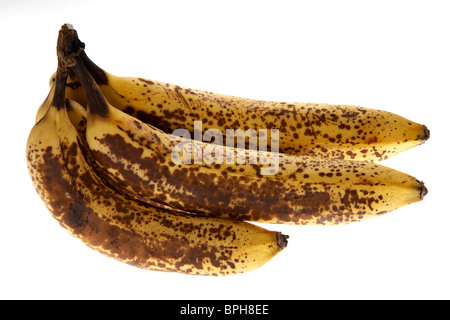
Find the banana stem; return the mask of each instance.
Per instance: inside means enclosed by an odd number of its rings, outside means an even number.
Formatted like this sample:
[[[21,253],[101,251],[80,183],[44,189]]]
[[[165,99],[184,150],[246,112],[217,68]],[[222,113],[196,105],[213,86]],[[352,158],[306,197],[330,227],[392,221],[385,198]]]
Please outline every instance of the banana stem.
[[[80,53],[80,58],[83,62],[86,67],[87,68],[97,84],[98,85],[106,85],[108,84],[108,80],[107,76],[104,71],[99,67],[89,58],[84,50]]]
[[[59,110],[64,107],[65,107],[65,93],[66,83],[68,75],[68,71],[63,71],[62,69],[58,67],[56,74],[55,85],[55,91],[53,99],[51,105]]]
[[[79,40],[76,30],[69,24],[64,24],[61,28],[58,35],[57,45],[57,49],[58,67],[64,71],[68,71],[71,67],[77,64],[76,58],[83,52],[85,47],[84,43]]]
[[[89,65],[90,60],[89,60],[84,52],[84,43],[79,40],[76,30],[69,24],[64,24],[61,28],[59,32],[57,44],[58,70],[66,73],[71,69],[77,76],[85,92],[88,104],[89,112],[95,114],[105,117],[108,113],[108,108],[106,100],[99,88],[94,78],[86,66],[85,61]]]
[[[106,100],[104,96],[93,77],[90,73],[81,59],[77,56],[76,61],[77,62],[72,68],[73,72],[76,74],[86,95],[87,102],[89,111],[91,114],[95,114],[104,117],[108,116],[108,108]]]

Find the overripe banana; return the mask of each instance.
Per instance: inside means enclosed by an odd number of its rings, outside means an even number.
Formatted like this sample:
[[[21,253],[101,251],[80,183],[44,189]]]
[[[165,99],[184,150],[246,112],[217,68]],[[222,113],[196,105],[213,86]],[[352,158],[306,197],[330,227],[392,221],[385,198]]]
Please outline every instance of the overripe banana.
[[[201,132],[217,128],[224,136],[227,129],[241,129],[245,132],[250,129],[279,129],[279,152],[297,155],[356,160],[381,161],[425,142],[430,134],[426,126],[417,123],[391,112],[355,106],[308,103],[299,103],[277,102],[249,99],[185,88],[167,83],[135,77],[122,77],[114,76],[99,67],[82,51],[80,57],[94,78],[108,101],[117,108],[168,133],[180,128],[185,128],[194,136],[195,121],[201,121]],[[86,97],[76,76],[70,72],[66,96],[86,106]]]
[[[293,224],[334,224],[355,222],[385,213],[422,199],[426,192],[423,183],[409,175],[381,165],[364,161],[336,160],[271,153],[217,146],[196,141],[186,140],[192,147],[190,155],[186,153],[182,162],[173,151],[184,142],[115,108],[106,99],[81,59],[72,69],[77,75],[86,93],[88,109],[86,139],[96,161],[109,173],[109,177],[128,190],[129,194],[180,209],[206,215],[259,222]],[[225,157],[230,155],[236,160],[217,163],[219,154]],[[194,154],[202,155],[199,163],[195,163]],[[270,165],[261,163],[264,157],[271,160]],[[206,152],[212,145],[216,154]]]
[[[31,131],[27,143],[27,162],[30,175],[36,190],[55,219],[74,236],[82,241],[88,246],[103,254],[139,268],[204,275],[227,275],[253,270],[268,261],[286,246],[286,236],[245,222],[201,217],[162,210],[137,201],[118,192],[98,176],[98,170],[82,137],[72,123],[66,108],[74,111],[72,121],[77,122],[83,110],[73,101],[64,101],[64,73],[58,73],[53,99],[44,117],[37,122]],[[83,128],[83,122],[79,121],[79,128]]]
[[[87,56],[75,30],[67,24],[60,29],[57,47],[58,69],[51,81],[48,96],[38,109],[34,126],[29,135],[26,150],[28,171],[35,189],[55,219],[74,236],[96,251],[139,268],[202,275],[227,275],[245,272],[260,267],[286,247],[288,236],[268,230],[245,221],[287,224],[311,224],[330,225],[355,222],[386,213],[423,199],[427,191],[423,183],[410,175],[375,163],[424,142],[429,136],[428,128],[388,112],[352,106],[259,101],[200,91],[140,78],[116,77],[99,68]],[[269,130],[257,137],[260,150],[250,150],[257,144],[251,138],[245,147],[222,146],[220,139],[227,134],[226,129]],[[261,151],[261,141],[271,141],[270,129],[280,129],[279,153]],[[198,133],[215,141],[209,144],[195,138]],[[185,139],[171,133],[180,127]],[[199,130],[194,121],[200,121],[202,126]]]

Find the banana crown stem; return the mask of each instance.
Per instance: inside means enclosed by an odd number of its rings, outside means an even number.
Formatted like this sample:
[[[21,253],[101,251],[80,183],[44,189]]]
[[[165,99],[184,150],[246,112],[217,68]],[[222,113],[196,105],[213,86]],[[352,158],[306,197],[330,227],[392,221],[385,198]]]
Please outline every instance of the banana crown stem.
[[[76,31],[71,24],[64,24],[61,28],[58,35],[57,44],[57,48],[58,68],[60,68],[64,71],[67,71],[77,63],[76,59],[84,49],[84,44],[79,39]]]
[[[108,108],[106,100],[93,77],[86,66],[84,61],[90,61],[84,53],[84,43],[79,40],[76,30],[69,24],[64,24],[61,28],[58,37],[57,47],[58,69],[67,72],[71,69],[77,76],[85,92],[88,103],[89,112],[93,114],[97,114],[105,117],[108,112]],[[81,58],[83,54],[84,59]]]
[[[78,57],[77,64],[72,67],[72,69],[75,73],[79,79],[82,87],[86,95],[87,102],[89,111],[92,114],[96,114],[105,117],[108,115],[108,105],[106,100],[103,94],[92,76],[82,61]]]

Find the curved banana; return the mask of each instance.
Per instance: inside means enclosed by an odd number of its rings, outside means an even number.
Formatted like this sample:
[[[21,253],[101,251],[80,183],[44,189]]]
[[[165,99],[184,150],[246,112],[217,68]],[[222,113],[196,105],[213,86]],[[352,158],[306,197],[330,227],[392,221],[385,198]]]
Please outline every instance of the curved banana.
[[[381,165],[364,161],[335,160],[270,153],[265,154],[259,151],[215,146],[211,144],[177,138],[143,122],[113,107],[105,98],[83,62],[71,68],[77,75],[86,94],[88,107],[86,139],[92,153],[99,165],[109,172],[109,177],[125,188],[132,195],[183,210],[212,216],[259,222],[291,224],[335,224],[359,221],[391,211],[414,202],[420,201],[427,192],[422,182],[409,175]],[[191,146],[192,153],[172,152],[186,140]],[[230,157],[236,161],[219,163],[219,155]],[[201,162],[195,163],[194,155],[202,155]],[[212,145],[215,152],[213,157],[211,150]],[[269,158],[272,162],[262,163]]]
[[[389,158],[423,143],[429,138],[430,133],[426,126],[417,123],[391,112],[354,106],[310,103],[295,103],[266,101],[243,98],[186,88],[171,84],[135,77],[117,77],[95,65],[83,51],[80,56],[91,73],[108,101],[117,108],[168,133],[183,127],[194,134],[194,121],[201,121],[203,133],[209,129],[219,129],[224,135],[227,129],[269,129],[279,129],[279,152],[297,155],[356,160],[379,161]],[[77,77],[70,74],[66,96],[86,106],[86,98]]]
[[[252,270],[264,264],[286,246],[286,236],[245,222],[202,217],[171,212],[149,206],[117,192],[98,176],[98,171],[84,142],[73,125],[65,107],[64,94],[64,73],[58,72],[55,87],[55,93],[50,107],[42,119],[37,122],[29,134],[26,153],[29,173],[36,190],[55,219],[74,236],[96,251],[123,262],[144,269],[203,275],[228,275]],[[81,110],[75,103],[68,101],[69,108]]]

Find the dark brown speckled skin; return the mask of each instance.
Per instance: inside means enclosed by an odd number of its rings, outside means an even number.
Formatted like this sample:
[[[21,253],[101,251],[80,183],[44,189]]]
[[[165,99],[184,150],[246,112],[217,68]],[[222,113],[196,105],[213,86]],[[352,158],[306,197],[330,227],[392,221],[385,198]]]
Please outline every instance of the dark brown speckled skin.
[[[175,165],[170,159],[162,157],[159,148],[153,148],[153,157],[147,153],[144,157],[142,150],[158,141],[149,139],[143,143],[141,138],[145,136],[145,130],[141,135],[106,135],[98,140],[99,144],[109,152],[93,150],[94,157],[105,168],[118,172],[113,179],[139,196],[180,209],[192,212],[249,221],[296,224],[336,224],[354,222],[395,210],[400,207],[420,200],[420,193],[423,187],[422,183],[410,176],[376,164],[341,160],[332,161],[324,159],[294,159],[281,155],[279,173],[267,176],[260,175],[260,167],[256,165],[229,165],[219,166],[204,164]],[[141,172],[131,169],[132,165],[137,166]],[[132,146],[138,142],[141,147]]]
[[[119,109],[168,133],[180,128],[185,128],[194,136],[194,121],[201,121],[203,133],[209,129],[219,129],[224,135],[226,129],[268,129],[279,129],[279,147],[280,152],[298,155],[343,159],[374,161],[382,161],[423,143],[429,138],[430,133],[427,127],[390,112],[355,106],[312,103],[295,103],[266,101],[243,98],[186,88],[177,85],[139,78],[123,78],[114,76],[106,72],[93,63],[83,51],[81,57],[109,102]],[[72,73],[70,79],[70,87],[67,93],[68,97],[78,101],[86,106],[86,98],[76,76]]]
[[[264,263],[286,246],[286,236],[247,223],[218,219],[210,219],[164,211],[136,201],[117,192],[97,175],[99,168],[95,165],[85,144],[72,125],[65,109],[64,92],[60,85],[56,90],[54,102],[47,115],[35,125],[30,134],[27,144],[27,161],[29,173],[36,190],[55,219],[74,236],[90,247],[108,256],[137,267],[151,270],[170,271],[190,274],[213,275],[226,275],[247,271]]]
[[[282,102],[266,101],[238,97],[182,87],[177,85],[136,77],[117,77],[106,72],[89,59],[75,31],[67,34],[68,43],[64,49],[60,59],[67,66],[74,65],[77,58],[81,59],[111,104],[123,111],[166,132],[170,133],[179,128],[185,128],[194,134],[194,121],[201,121],[203,126],[202,130],[218,129],[224,134],[226,129],[278,129],[280,133],[279,150],[285,153],[308,156],[343,159],[374,161],[381,161],[425,142],[430,136],[429,130],[424,126],[391,112],[355,106],[317,103]],[[77,101],[86,106],[86,98],[76,76],[70,71],[68,87],[66,97]]]
[[[87,140],[94,157],[105,170],[111,170],[110,178],[129,190],[131,194],[180,209],[195,213],[235,219],[262,222],[296,224],[334,224],[354,222],[385,213],[421,199],[422,183],[411,176],[377,164],[359,161],[338,160],[293,156],[279,154],[279,169],[274,175],[261,175],[261,164],[244,165],[190,164],[175,164],[172,158],[171,151],[178,142],[171,140],[171,136],[128,115],[108,105],[101,92],[82,63],[74,69],[86,92],[90,114],[87,120]]]

